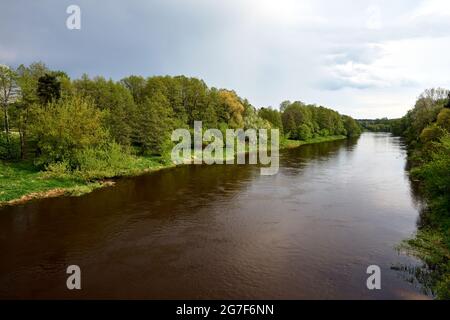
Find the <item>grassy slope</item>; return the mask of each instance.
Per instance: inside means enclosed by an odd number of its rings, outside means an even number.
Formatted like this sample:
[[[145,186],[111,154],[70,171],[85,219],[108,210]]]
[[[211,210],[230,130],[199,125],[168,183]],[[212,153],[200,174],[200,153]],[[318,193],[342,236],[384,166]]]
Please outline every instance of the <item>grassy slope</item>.
[[[30,163],[7,163],[0,161],[0,206],[8,204],[15,204],[24,202],[34,198],[41,198],[66,194],[71,195],[81,195],[108,184],[103,181],[87,182],[70,176],[63,178],[55,178],[49,177],[43,172],[39,171]],[[161,158],[153,157],[138,157],[133,164],[119,176],[130,176],[158,170],[163,168],[174,167],[172,163],[163,162]],[[345,136],[330,136],[328,137],[319,137],[304,141],[287,140],[282,142],[280,148],[294,148],[302,145],[330,141],[345,139]]]
[[[21,203],[36,198],[40,198],[63,195],[82,195],[100,187],[111,185],[110,181],[94,181],[90,182],[71,176],[54,178],[46,176],[46,173],[38,170],[30,163],[7,163],[0,161],[0,206],[8,204],[14,204]],[[162,164],[159,158],[153,157],[139,157],[130,166],[126,171],[122,172],[120,176],[131,176],[140,174],[151,171],[155,171],[159,169],[172,166],[169,164]]]

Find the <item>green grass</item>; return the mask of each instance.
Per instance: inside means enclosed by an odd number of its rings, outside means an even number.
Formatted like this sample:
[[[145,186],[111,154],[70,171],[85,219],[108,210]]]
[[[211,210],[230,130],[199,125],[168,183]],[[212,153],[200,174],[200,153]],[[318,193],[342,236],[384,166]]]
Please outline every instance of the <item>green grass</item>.
[[[434,294],[436,298],[446,300],[450,299],[450,248],[446,242],[445,235],[438,229],[429,228],[419,229],[414,238],[403,241],[399,247],[400,250],[405,252],[410,255],[417,257],[425,263],[422,267],[414,270],[414,276],[423,286],[425,292],[430,292]]]
[[[43,173],[35,169],[31,163],[10,163],[0,162],[0,204],[11,200],[18,199],[25,195],[38,192],[45,192],[54,189],[65,188],[63,189],[73,188],[80,185],[80,182],[73,179],[47,179],[43,177]]]
[[[283,149],[290,148],[294,148],[298,147],[302,145],[318,143],[325,142],[340,140],[346,139],[348,137],[341,135],[337,135],[335,136],[329,136],[321,137],[323,136],[313,138],[306,140],[291,140],[287,139],[280,142],[280,148]]]
[[[77,174],[66,174],[57,176],[47,172],[37,170],[31,163],[25,162],[6,162],[0,161],[0,206],[16,201],[25,196],[33,194],[32,198],[46,197],[45,193],[54,190],[64,190],[65,194],[77,196],[87,193],[102,186],[102,179],[93,180],[91,181],[83,179]],[[135,157],[135,161],[129,163],[129,167],[114,176],[105,176],[102,178],[112,178],[122,176],[131,176],[172,166],[172,164],[164,162],[160,157]]]

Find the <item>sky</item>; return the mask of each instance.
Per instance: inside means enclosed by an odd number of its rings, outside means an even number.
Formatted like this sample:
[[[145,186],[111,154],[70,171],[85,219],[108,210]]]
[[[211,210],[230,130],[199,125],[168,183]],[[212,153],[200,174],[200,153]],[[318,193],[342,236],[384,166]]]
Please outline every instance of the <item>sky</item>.
[[[413,106],[416,99],[424,89],[434,87],[450,88],[450,1],[446,0],[257,0],[53,0],[0,0],[0,64],[15,66],[43,60],[50,68],[66,71],[74,79],[85,73],[91,76],[99,75],[117,80],[132,74],[145,76],[160,75],[183,75],[202,78],[209,86],[232,89],[258,107],[278,107],[283,100],[300,101],[326,106],[357,118],[400,117]],[[78,5],[81,10],[81,30],[69,30],[66,26],[68,5]]]

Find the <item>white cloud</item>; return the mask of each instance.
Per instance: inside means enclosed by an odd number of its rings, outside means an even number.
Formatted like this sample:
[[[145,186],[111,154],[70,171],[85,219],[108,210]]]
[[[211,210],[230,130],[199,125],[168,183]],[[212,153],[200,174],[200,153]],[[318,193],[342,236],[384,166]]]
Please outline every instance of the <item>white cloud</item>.
[[[450,16],[450,1],[446,0],[425,0],[415,9],[414,9],[411,15],[411,19],[421,18],[421,17],[444,16]]]
[[[366,13],[367,11],[367,18],[366,27],[371,30],[380,30],[382,27],[381,12],[380,7],[375,5],[372,5],[367,8]]]

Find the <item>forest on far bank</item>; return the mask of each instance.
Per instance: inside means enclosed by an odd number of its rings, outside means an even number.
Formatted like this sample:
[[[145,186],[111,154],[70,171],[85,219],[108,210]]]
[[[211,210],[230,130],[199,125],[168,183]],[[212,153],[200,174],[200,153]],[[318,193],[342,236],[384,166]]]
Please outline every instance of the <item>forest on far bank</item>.
[[[14,69],[7,66],[0,66],[0,101],[2,110],[0,120],[3,126],[0,136],[0,159],[10,161],[26,161],[38,169],[59,172],[83,172],[86,179],[113,176],[139,156],[166,156],[174,146],[169,136],[174,128],[192,129],[194,121],[203,121],[203,129],[217,128],[223,132],[229,128],[279,129],[282,134],[282,142],[289,139],[306,141],[313,138],[333,136],[354,136],[360,134],[360,126],[352,118],[325,107],[296,102],[282,101],[280,111],[269,107],[257,109],[246,99],[239,97],[235,91],[208,87],[202,80],[183,76],[155,76],[146,78],[132,75],[117,81],[100,77],[91,78],[85,75],[78,79],[72,79],[63,71],[50,70],[44,63],[39,62],[26,66],[22,65]]]

